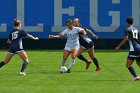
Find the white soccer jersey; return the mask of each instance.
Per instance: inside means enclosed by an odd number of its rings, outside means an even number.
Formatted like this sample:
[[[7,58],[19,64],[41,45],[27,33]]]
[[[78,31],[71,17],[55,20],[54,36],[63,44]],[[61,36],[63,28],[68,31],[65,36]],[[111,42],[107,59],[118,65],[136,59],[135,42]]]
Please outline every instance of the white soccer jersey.
[[[79,32],[82,32],[80,31],[84,29],[77,27],[73,27],[73,29],[71,30],[67,28],[68,29],[66,29],[61,33],[62,35],[67,37],[67,41],[65,46],[68,47],[74,48],[75,47],[80,46],[79,41]]]

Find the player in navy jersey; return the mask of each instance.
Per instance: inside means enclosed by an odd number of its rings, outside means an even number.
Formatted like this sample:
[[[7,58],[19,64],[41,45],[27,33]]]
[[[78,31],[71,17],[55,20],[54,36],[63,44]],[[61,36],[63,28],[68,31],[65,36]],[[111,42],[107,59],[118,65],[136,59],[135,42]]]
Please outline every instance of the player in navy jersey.
[[[94,55],[94,45],[93,41],[89,38],[87,37],[83,37],[82,33],[81,35],[80,33],[80,46],[81,46],[78,54],[78,58],[81,60],[85,61],[86,63],[86,69],[88,69],[91,62],[85,58],[82,54],[85,50],[87,50],[90,57],[93,61],[96,66],[96,70],[94,71],[98,71],[101,70],[101,67],[100,67],[97,59]],[[98,36],[94,35],[94,33],[88,29],[81,26],[80,24],[80,20],[77,18],[76,17],[73,21],[74,26],[83,28],[86,32],[91,34],[95,39],[98,39]]]
[[[21,21],[16,19],[14,21],[14,30],[10,33],[9,38],[7,41],[8,45],[9,43],[9,48],[8,53],[4,60],[1,62],[0,63],[0,68],[8,63],[14,55],[15,54],[17,53],[21,58],[24,62],[23,61],[22,67],[20,73],[20,75],[26,75],[25,72],[25,70],[29,62],[28,56],[27,55],[23,48],[22,43],[22,38],[25,37],[26,37],[33,40],[39,40],[39,38],[37,37],[33,37],[33,36],[28,34],[28,33],[21,29]]]
[[[135,59],[137,64],[140,68],[140,43],[139,38],[140,40],[140,32],[134,27],[133,26],[133,19],[132,17],[128,17],[126,20],[127,24],[127,27],[125,31],[125,36],[123,40],[121,42],[115,49],[116,51],[120,49],[120,47],[126,43],[128,40],[129,42],[130,49],[127,59],[126,66],[131,74],[133,75],[135,81],[136,80],[140,80],[140,78],[136,73],[133,67],[132,66],[132,65]]]

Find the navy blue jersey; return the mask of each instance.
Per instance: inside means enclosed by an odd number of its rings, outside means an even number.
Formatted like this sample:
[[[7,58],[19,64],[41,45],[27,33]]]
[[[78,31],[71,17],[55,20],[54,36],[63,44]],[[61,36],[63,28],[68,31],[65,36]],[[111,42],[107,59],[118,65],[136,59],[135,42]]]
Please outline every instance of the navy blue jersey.
[[[128,36],[129,43],[130,49],[130,51],[136,51],[140,50],[140,40],[139,42],[140,37],[140,33],[137,29],[132,26],[131,26],[127,28],[125,32],[125,36]]]
[[[22,43],[22,39],[23,37],[27,37],[28,33],[21,29],[15,29],[10,33],[9,38],[10,42],[11,40],[10,47],[11,48],[16,48],[23,49]]]
[[[82,33],[79,33],[80,42],[81,46],[87,45],[91,43],[92,41],[90,38],[86,37],[83,36]],[[86,32],[86,28],[81,26],[78,26],[84,29]]]

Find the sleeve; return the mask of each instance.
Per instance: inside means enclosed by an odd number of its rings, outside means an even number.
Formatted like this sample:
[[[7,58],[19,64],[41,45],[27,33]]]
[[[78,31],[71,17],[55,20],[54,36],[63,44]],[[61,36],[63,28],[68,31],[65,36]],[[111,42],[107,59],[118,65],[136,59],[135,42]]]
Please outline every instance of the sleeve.
[[[67,30],[67,29],[66,29],[61,33],[63,37],[64,35],[65,37]]]
[[[25,38],[26,37],[29,35],[26,31],[22,30],[22,34]]]
[[[9,35],[9,38],[7,39],[12,40],[12,31]]]

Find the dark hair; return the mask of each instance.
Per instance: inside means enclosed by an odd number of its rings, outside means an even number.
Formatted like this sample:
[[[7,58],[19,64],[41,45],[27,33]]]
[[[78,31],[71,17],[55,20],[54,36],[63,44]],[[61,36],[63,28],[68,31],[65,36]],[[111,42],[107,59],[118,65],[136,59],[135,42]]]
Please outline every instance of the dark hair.
[[[16,27],[20,25],[21,24],[20,20],[16,19],[14,19],[14,26]]]
[[[66,24],[69,23],[73,23],[71,19],[68,19],[66,22]]]
[[[134,20],[132,17],[128,17],[126,20],[126,22],[130,25],[132,25]]]

